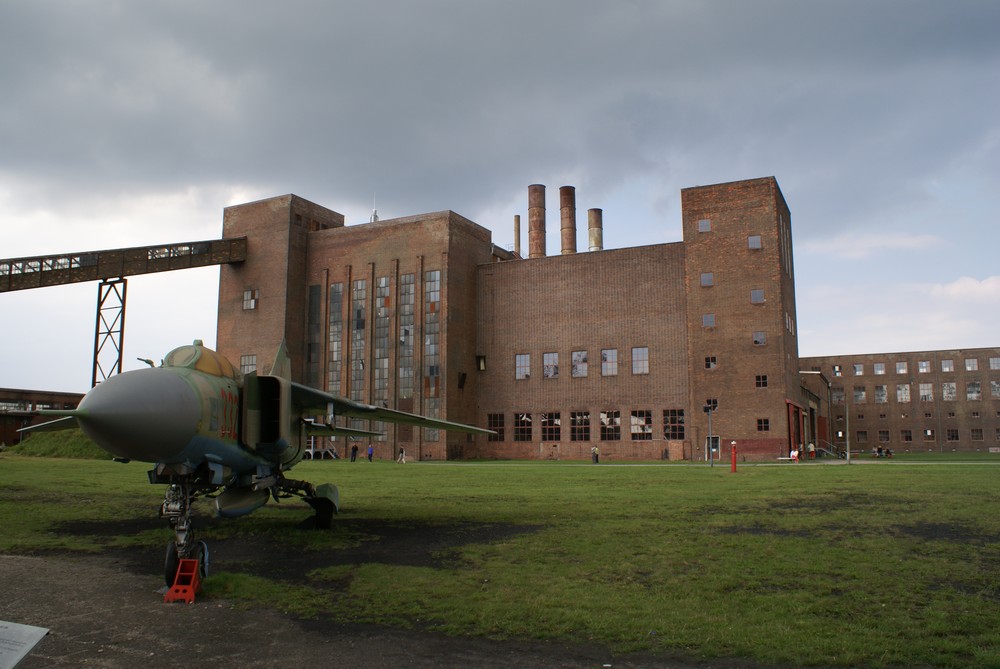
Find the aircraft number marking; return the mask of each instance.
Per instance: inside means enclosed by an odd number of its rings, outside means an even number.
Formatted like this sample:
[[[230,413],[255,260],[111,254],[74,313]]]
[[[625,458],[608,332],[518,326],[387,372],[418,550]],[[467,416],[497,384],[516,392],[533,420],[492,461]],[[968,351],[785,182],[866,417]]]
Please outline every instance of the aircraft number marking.
[[[237,438],[237,419],[239,398],[237,393],[223,388],[220,392],[222,404],[222,415],[219,428],[221,438]]]

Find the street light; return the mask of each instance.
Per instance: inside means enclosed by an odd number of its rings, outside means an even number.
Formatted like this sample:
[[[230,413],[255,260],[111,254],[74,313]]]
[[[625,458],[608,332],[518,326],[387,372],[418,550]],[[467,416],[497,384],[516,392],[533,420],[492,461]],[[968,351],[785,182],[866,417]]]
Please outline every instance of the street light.
[[[711,403],[704,406],[703,410],[708,416],[708,449],[709,453],[710,467],[714,467],[714,446],[712,432],[712,413],[717,407]]]

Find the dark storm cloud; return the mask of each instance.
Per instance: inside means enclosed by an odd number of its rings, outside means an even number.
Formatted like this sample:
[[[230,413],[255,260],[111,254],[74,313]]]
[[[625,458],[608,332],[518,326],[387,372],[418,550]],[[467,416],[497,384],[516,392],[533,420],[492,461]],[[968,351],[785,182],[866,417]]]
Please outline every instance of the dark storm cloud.
[[[775,173],[803,201],[823,203],[848,223],[865,205],[888,206],[893,196],[875,185],[885,173],[900,173],[911,197],[922,197],[921,184],[931,172],[971,154],[996,131],[999,4],[980,2],[899,2],[886,2],[341,2],[24,3],[4,6],[0,39],[5,97],[0,123],[4,172],[62,182],[61,189],[176,187],[201,183],[236,183],[362,201],[378,190],[403,212],[450,208],[474,214],[542,177],[573,179],[580,187],[608,191],[650,172],[681,186]],[[852,203],[842,197],[844,189],[857,195]]]

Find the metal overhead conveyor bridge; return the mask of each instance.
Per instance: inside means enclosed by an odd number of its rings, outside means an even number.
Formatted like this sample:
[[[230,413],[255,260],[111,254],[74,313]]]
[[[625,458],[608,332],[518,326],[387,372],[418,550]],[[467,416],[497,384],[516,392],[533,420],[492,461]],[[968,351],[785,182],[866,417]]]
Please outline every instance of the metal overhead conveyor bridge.
[[[7,259],[0,259],[0,293],[99,280],[92,386],[112,375],[121,371],[127,276],[243,262],[246,258],[247,242],[246,237],[83,252]],[[114,355],[109,365],[102,364],[102,354]]]

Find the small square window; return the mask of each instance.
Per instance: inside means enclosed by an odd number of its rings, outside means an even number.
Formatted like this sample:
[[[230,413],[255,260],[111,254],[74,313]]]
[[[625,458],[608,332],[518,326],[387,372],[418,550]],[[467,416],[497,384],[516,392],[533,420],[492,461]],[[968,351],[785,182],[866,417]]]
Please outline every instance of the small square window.
[[[873,374],[878,375],[884,375],[886,371],[885,367],[885,363],[879,362],[873,363]]]
[[[930,361],[918,361],[918,373],[930,373]]]
[[[768,379],[767,375],[756,375],[755,380],[755,384],[757,388],[764,388],[768,387]]]
[[[896,362],[896,374],[906,374],[908,369],[907,363],[904,361],[902,362]]]
[[[715,320],[715,313],[709,314],[703,314],[702,319],[702,327],[715,327],[716,323]]]
[[[762,247],[761,235],[749,235],[748,238],[748,248],[755,250],[763,248]]]
[[[714,274],[710,272],[706,272],[700,274],[700,285],[704,287],[714,286]]]
[[[758,346],[762,346],[766,345],[767,339],[765,331],[754,331],[752,337],[753,345]]]
[[[965,367],[966,371],[978,371],[978,359],[965,359]]]
[[[757,418],[757,431],[764,432],[769,431],[769,418]]]
[[[702,219],[698,221],[698,232],[703,233],[710,232],[712,228],[710,219]]]
[[[243,294],[243,310],[253,310],[257,309],[259,297],[259,291],[256,289],[246,289]]]
[[[752,304],[761,304],[765,302],[764,289],[752,289],[750,292],[750,300]]]
[[[705,369],[715,369],[717,365],[717,360],[715,356],[705,356]]]
[[[949,359],[941,360],[941,372],[954,372],[954,365],[953,360]]]

